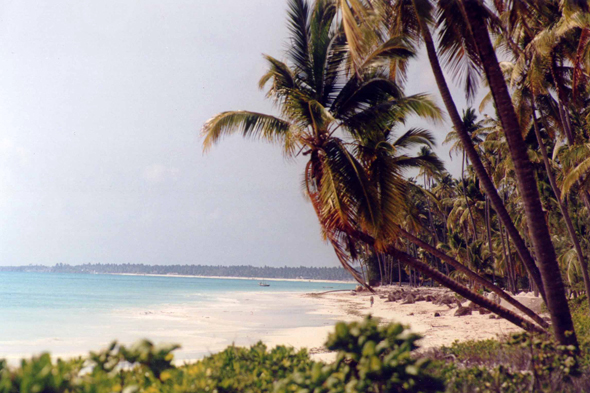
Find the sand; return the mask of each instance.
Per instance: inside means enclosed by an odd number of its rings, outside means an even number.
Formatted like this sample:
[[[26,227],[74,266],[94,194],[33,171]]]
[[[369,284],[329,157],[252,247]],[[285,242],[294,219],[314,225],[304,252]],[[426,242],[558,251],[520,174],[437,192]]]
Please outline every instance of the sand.
[[[481,315],[475,311],[472,315],[458,317],[454,316],[456,309],[443,305],[437,305],[423,301],[412,304],[401,304],[401,302],[389,302],[374,295],[374,306],[370,306],[370,295],[367,291],[353,296],[350,291],[328,293],[320,295],[295,295],[314,299],[317,304],[317,313],[331,315],[335,321],[352,321],[359,320],[370,314],[381,319],[382,323],[397,322],[410,326],[411,330],[423,336],[419,343],[422,349],[448,345],[456,341],[478,340],[502,337],[522,330],[505,319],[490,319],[490,315]],[[327,352],[323,345],[329,333],[333,330],[333,326],[288,329],[273,332],[264,339],[270,345],[284,344],[299,348],[306,347],[311,350],[312,357],[318,360],[331,361],[335,355]],[[435,317],[435,312],[441,316]],[[538,303],[538,298],[533,301]],[[528,294],[524,297],[530,298]]]
[[[137,273],[100,273],[103,274],[113,275],[130,276],[140,276],[163,277],[193,278],[212,279],[237,280],[266,281],[275,281],[298,282],[331,283],[352,284],[356,284],[356,282],[352,280],[324,280],[312,279],[298,278],[294,279],[290,278],[275,278],[253,277],[216,276],[191,275],[175,274],[163,274],[147,273],[143,274]]]
[[[7,338],[0,343],[6,358],[15,365],[20,358],[46,351],[63,358],[86,354],[90,350],[102,349],[114,338],[127,345],[141,338],[147,338],[157,343],[180,343],[183,347],[174,353],[178,364],[199,359],[209,354],[219,352],[232,343],[241,346],[247,346],[261,340],[272,346],[281,344],[301,348],[308,348],[314,359],[329,361],[334,359],[335,354],[327,351],[324,344],[329,333],[333,331],[336,322],[361,320],[364,316],[370,314],[381,319],[382,323],[399,322],[410,326],[411,330],[424,336],[419,345],[425,348],[451,344],[455,341],[476,340],[498,337],[521,330],[504,319],[490,319],[488,315],[453,316],[456,309],[423,301],[405,305],[400,302],[387,302],[376,295],[374,306],[370,306],[370,294],[361,292],[353,296],[351,291],[347,291],[315,294],[263,291],[239,293],[227,292],[207,302],[192,302],[156,305],[149,307],[131,307],[118,309],[108,314],[109,318],[100,322],[107,327],[96,334],[79,334],[75,338],[63,332],[63,336],[40,336],[38,340],[20,342]],[[540,299],[526,293],[522,297],[524,302],[532,306],[540,306]]]

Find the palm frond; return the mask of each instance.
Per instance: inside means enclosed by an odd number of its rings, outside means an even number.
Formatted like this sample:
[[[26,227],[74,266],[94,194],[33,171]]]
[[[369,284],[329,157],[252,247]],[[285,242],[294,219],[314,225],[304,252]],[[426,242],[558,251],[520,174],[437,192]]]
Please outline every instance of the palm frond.
[[[435,139],[433,134],[428,130],[420,128],[411,128],[393,142],[392,144],[397,147],[402,148],[410,148],[420,144],[432,147],[436,144]]]
[[[409,113],[413,113],[419,116],[430,120],[436,123],[443,121],[443,113],[439,106],[434,101],[430,95],[421,93],[403,97],[396,100],[396,104],[407,109]]]
[[[331,110],[334,114],[334,118],[342,118],[353,115],[359,111],[367,108],[376,103],[382,102],[390,98],[401,98],[402,94],[401,90],[393,81],[383,78],[374,78],[363,82],[353,77],[348,82],[341,90],[339,94],[334,101]]]
[[[407,38],[403,37],[393,37],[381,45],[366,57],[363,63],[359,68],[362,70],[372,67],[378,67],[386,65],[395,60],[402,60],[406,61],[416,56],[416,52],[409,42]]]
[[[309,16],[310,12],[308,3],[304,0],[289,0],[288,7],[288,26],[291,41],[287,53],[297,71],[301,73],[308,79],[314,77],[311,69],[310,48],[309,39],[310,35]]]
[[[293,126],[288,122],[272,116],[254,112],[242,111],[233,111],[229,112],[223,112],[208,120],[202,127],[201,134],[204,138],[203,145],[203,151],[206,152],[223,137],[240,131],[245,138],[257,138],[265,140],[272,143],[283,143],[292,137],[294,130]],[[292,146],[287,153],[294,151],[297,147],[297,143],[289,142]]]
[[[566,198],[569,193],[570,193],[573,186],[587,177],[590,171],[590,158],[583,161],[571,171],[568,174],[564,179],[562,186],[562,198]]]
[[[365,52],[372,41],[377,40],[372,26],[368,26],[366,22],[370,18],[369,14],[370,10],[364,6],[362,2],[358,0],[336,0],[339,12],[340,10],[343,29],[346,36],[349,48],[352,68],[356,70],[357,65],[361,64],[361,60],[364,56]]]
[[[439,29],[439,44],[441,59],[447,66],[448,71],[450,72],[456,82],[462,81],[466,96],[469,102],[475,96],[480,80],[482,73],[482,67],[475,43],[469,31],[468,26],[463,17],[460,6],[459,1],[455,0],[442,0],[438,2],[438,9],[437,22]]]
[[[310,25],[310,41],[311,59],[312,83],[316,99],[320,99],[324,97],[325,75],[330,54],[329,49],[332,43],[332,39],[334,35],[332,27],[336,13],[336,8],[334,2],[329,0],[317,0],[312,15]]]
[[[331,190],[323,189],[323,183],[320,190],[320,194],[327,207],[330,205],[330,199],[335,197],[335,193],[339,193],[339,200],[346,200],[348,206],[351,206],[352,218],[361,228],[375,231],[379,227],[381,220],[381,213],[379,209],[376,191],[374,187],[369,180],[365,171],[361,165],[346,149],[343,145],[336,140],[330,140],[321,150],[325,153],[322,157],[323,166],[327,172],[328,170],[334,184]]]
[[[296,87],[295,77],[288,65],[268,55],[263,55],[269,64],[269,69],[262,77],[259,82],[259,88],[263,89],[270,80],[274,80],[272,86],[269,90],[267,97],[272,97],[277,94],[286,89],[292,89]]]

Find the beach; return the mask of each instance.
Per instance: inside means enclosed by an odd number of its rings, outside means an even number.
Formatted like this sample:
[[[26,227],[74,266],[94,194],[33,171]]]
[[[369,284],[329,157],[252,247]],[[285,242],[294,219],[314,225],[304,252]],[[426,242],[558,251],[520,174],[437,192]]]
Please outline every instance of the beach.
[[[316,313],[330,316],[335,321],[344,321],[348,322],[360,320],[367,315],[371,315],[380,319],[382,323],[397,322],[409,326],[412,331],[423,336],[419,343],[422,349],[449,345],[456,341],[480,340],[501,337],[523,331],[505,319],[490,319],[491,314],[481,314],[477,312],[461,317],[453,316],[457,309],[444,305],[436,305],[430,302],[422,301],[411,304],[404,304],[400,301],[394,302],[389,302],[378,295],[372,295],[367,291],[357,293],[353,296],[351,291],[317,294],[293,295],[305,299],[312,299],[316,306]],[[285,329],[274,332],[265,339],[269,345],[289,345],[299,348],[307,347],[315,360],[331,361],[335,355],[327,351],[323,345],[329,333],[333,330],[333,326]],[[370,300],[371,295],[374,299],[374,303],[371,307]],[[389,292],[387,288],[381,289],[381,293]],[[440,289],[434,289],[442,292],[446,290]]]
[[[400,322],[424,337],[420,342],[422,348],[450,345],[456,340],[476,340],[496,337],[520,331],[510,322],[474,312],[470,316],[454,317],[456,308],[424,301],[404,305],[402,301],[387,301],[387,293],[399,291],[398,287],[380,288],[375,296],[366,291],[353,293],[354,286],[329,282],[272,281],[271,287],[261,288],[256,281],[171,276],[5,273],[0,276],[4,301],[0,306],[0,344],[1,356],[16,364],[19,360],[47,351],[57,357],[68,358],[105,348],[113,339],[127,345],[145,338],[157,343],[176,343],[182,346],[174,355],[178,363],[195,360],[220,351],[230,345],[247,346],[263,340],[268,346],[286,345],[298,348],[308,348],[314,359],[330,361],[334,356],[323,347],[327,337],[338,321],[352,322],[370,314],[384,322]],[[449,293],[442,288],[420,288],[415,293],[438,292]],[[371,295],[375,299],[372,308],[370,302]],[[529,301],[540,301],[537,297]]]

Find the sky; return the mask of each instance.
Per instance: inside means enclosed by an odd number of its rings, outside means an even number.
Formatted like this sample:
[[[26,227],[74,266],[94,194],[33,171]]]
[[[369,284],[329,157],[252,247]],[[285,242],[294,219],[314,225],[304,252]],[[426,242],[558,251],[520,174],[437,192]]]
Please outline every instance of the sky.
[[[287,41],[286,1],[250,0],[218,0],[214,2],[191,0],[54,0],[47,2],[24,0],[0,0],[0,265],[109,263],[250,265],[261,266],[339,266],[331,248],[321,240],[319,227],[311,205],[305,200],[301,188],[303,161],[286,162],[278,147],[231,136],[203,156],[199,131],[205,120],[222,111],[243,109],[276,114],[256,84],[265,70],[262,52],[283,59]],[[425,92],[436,93],[436,87],[425,56],[421,55],[411,70],[407,93]],[[427,126],[442,140],[451,127],[447,124],[431,125],[411,120],[408,125]],[[459,162],[448,160],[448,147],[436,149],[456,175]],[[453,91],[459,105],[464,105],[459,88]]]

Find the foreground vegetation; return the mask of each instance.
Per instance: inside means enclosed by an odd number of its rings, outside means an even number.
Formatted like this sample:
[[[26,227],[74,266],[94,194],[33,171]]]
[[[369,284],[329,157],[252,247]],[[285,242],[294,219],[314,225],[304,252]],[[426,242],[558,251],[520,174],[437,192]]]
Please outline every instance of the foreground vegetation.
[[[525,334],[515,336],[505,343],[491,340],[458,344],[420,354],[414,353],[419,336],[411,333],[400,324],[380,325],[369,317],[361,322],[338,323],[326,342],[327,348],[336,352],[336,361],[328,364],[311,360],[306,350],[297,351],[281,346],[271,349],[260,343],[249,348],[229,347],[224,351],[199,361],[178,366],[173,365],[172,351],[178,346],[155,346],[146,340],[128,348],[114,343],[103,351],[91,354],[86,358],[53,361],[48,354],[22,361],[19,367],[12,368],[0,362],[0,393],[13,393],[140,392],[295,393],[476,392],[586,392],[590,390],[590,358],[577,357],[572,348],[561,347]]]

